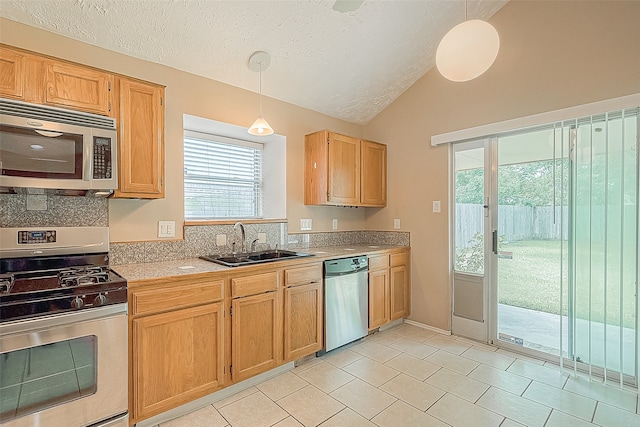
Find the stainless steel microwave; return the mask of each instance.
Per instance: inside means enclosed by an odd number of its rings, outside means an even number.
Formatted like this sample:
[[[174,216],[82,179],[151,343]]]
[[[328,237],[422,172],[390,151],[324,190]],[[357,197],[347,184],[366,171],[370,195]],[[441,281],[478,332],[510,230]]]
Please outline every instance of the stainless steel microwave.
[[[87,190],[107,194],[117,187],[117,135],[115,119],[103,116],[0,98],[0,185],[3,189],[12,188],[30,188],[68,190]]]

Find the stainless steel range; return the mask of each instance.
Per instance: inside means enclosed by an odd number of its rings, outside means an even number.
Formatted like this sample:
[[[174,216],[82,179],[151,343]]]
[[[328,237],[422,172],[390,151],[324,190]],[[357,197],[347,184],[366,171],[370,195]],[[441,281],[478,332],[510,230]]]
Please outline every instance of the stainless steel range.
[[[40,228],[0,228],[0,422],[3,427],[44,426],[128,426],[127,359],[128,355],[127,320],[127,281],[108,267],[109,232],[107,227],[44,227]]]

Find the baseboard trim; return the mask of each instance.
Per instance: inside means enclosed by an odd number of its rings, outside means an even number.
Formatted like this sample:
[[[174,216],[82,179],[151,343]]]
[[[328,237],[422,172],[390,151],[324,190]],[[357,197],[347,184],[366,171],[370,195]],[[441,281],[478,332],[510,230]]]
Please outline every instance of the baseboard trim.
[[[267,372],[257,375],[239,383],[232,385],[221,390],[190,402],[173,409],[139,422],[134,425],[137,427],[152,427],[179,417],[183,416],[212,404],[267,380],[281,374],[294,368],[294,362],[290,362],[282,365]]]
[[[449,329],[449,331],[438,328],[428,325],[411,320],[407,319],[404,319],[404,323],[405,323],[425,329],[441,334],[446,335],[451,335],[451,331]]]

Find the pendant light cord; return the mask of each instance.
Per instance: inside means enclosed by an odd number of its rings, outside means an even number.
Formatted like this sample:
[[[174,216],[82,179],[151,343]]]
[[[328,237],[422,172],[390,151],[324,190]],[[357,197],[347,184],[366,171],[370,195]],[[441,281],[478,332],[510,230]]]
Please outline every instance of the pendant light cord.
[[[259,90],[260,94],[259,99],[259,104],[260,116],[262,116],[263,115],[262,110],[262,85],[261,80],[262,66],[262,62],[259,62]]]
[[[469,1],[465,0],[465,23],[468,19],[468,15],[467,17],[468,11],[468,2]]]

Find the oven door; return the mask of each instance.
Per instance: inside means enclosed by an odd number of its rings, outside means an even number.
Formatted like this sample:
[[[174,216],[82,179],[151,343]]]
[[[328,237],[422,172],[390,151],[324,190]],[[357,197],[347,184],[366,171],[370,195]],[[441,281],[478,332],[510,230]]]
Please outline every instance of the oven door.
[[[105,307],[23,321],[0,324],[0,423],[4,426],[18,427],[62,425],[72,427],[81,427],[107,420],[121,419],[127,411],[128,399],[128,348],[126,303]]]

